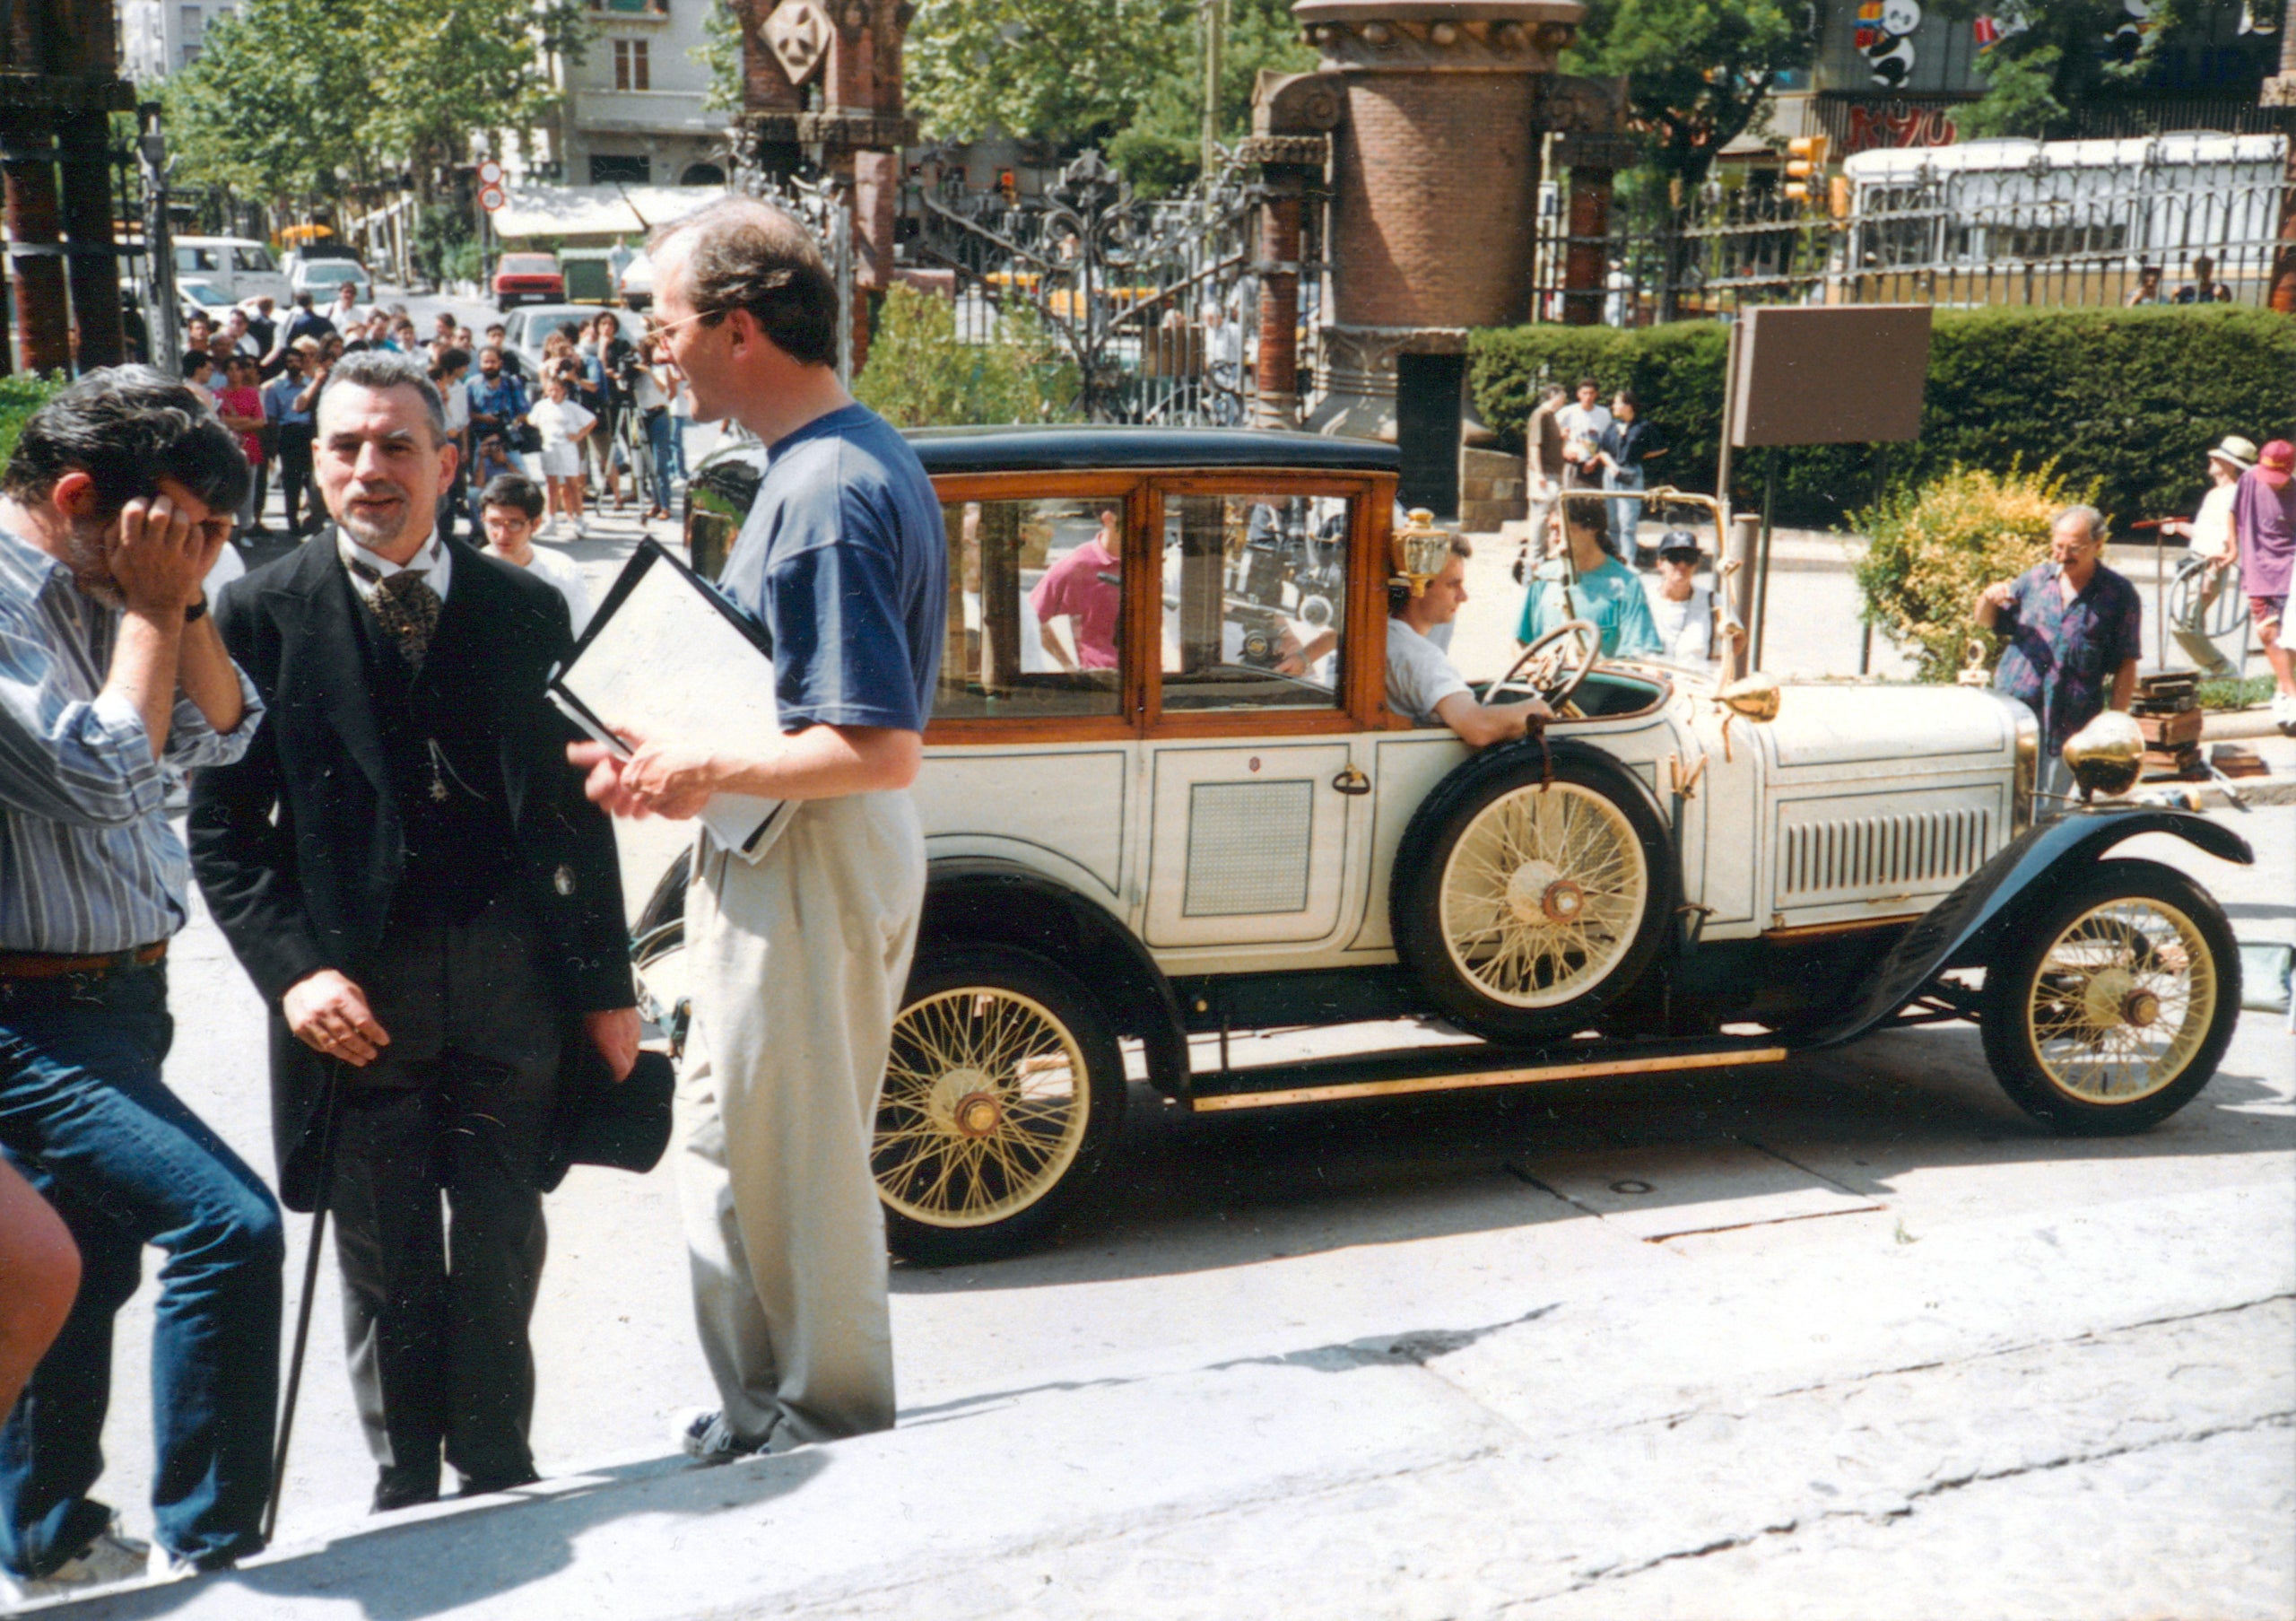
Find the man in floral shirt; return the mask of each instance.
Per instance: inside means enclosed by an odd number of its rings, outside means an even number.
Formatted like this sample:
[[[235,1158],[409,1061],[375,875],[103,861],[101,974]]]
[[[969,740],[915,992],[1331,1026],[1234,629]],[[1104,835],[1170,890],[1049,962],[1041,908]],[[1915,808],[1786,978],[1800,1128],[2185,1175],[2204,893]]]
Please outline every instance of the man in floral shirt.
[[[2106,538],[2101,515],[2092,507],[2076,504],[2058,513],[2052,523],[2051,558],[2012,580],[1988,585],[1975,604],[1978,623],[2004,635],[2006,642],[1996,669],[1994,688],[2027,704],[2040,718],[2042,754],[2039,789],[2044,794],[2069,795],[2072,779],[2060,753],[2066,741],[2106,709],[2126,710],[2133,695],[2142,635],[2142,601],[2128,580],[2101,564]]]

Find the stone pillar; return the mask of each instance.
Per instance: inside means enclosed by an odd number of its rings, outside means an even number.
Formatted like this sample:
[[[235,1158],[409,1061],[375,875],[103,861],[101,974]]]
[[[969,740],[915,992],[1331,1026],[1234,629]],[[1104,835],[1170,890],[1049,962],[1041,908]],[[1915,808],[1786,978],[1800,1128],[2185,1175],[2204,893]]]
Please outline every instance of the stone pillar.
[[[902,55],[905,31],[915,7],[907,0],[747,0],[744,25],[744,109],[740,120],[744,142],[769,170],[793,167],[801,153],[841,181],[850,214],[854,259],[853,362],[857,373],[867,356],[868,299],[891,286],[902,149],[917,139],[916,123],[904,113]]]
[[[1458,353],[1468,328],[1521,321],[1530,302],[1540,140],[1540,87],[1584,11],[1574,0],[1296,0],[1292,12],[1322,57],[1317,76],[1336,86],[1343,109],[1333,135],[1329,257],[1334,264],[1332,307],[1326,312],[1326,387],[1309,424],[1319,431],[1385,438],[1395,435],[1395,356],[1405,353]]]

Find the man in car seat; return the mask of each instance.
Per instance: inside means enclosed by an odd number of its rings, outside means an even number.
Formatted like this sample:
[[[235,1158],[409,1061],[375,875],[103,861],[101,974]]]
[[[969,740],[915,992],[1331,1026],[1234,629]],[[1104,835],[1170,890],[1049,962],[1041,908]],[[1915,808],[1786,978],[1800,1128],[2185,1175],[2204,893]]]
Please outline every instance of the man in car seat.
[[[1414,597],[1404,585],[1390,586],[1387,661],[1387,693],[1389,708],[1422,725],[1446,724],[1473,748],[1522,737],[1531,719],[1551,717],[1552,710],[1538,698],[1496,705],[1481,702],[1431,632],[1451,623],[1468,597],[1463,576],[1473,548],[1464,536],[1454,536],[1445,568]]]

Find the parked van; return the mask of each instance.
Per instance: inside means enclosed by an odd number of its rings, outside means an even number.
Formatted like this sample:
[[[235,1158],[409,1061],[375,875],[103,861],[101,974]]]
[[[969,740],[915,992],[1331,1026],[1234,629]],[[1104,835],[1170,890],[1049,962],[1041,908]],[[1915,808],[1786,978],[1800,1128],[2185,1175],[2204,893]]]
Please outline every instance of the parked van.
[[[244,302],[268,294],[283,306],[291,300],[289,281],[264,243],[249,239],[232,237],[177,236],[173,241],[178,277],[204,279],[226,292],[234,302]]]

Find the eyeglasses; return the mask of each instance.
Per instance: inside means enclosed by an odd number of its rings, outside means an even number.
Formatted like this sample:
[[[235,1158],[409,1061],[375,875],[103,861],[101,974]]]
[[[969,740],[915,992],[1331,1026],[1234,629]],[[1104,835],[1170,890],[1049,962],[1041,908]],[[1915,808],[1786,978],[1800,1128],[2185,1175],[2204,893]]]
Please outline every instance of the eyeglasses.
[[[672,321],[665,322],[648,317],[648,336],[661,337],[676,329],[696,322],[710,320],[722,317],[729,311],[724,308],[704,311]]]

